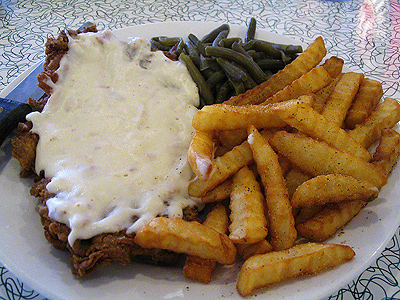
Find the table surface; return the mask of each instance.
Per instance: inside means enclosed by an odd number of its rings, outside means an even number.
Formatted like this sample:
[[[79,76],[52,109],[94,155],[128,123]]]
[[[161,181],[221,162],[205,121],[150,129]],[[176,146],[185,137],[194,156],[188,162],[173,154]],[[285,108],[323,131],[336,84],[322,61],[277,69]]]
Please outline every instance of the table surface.
[[[201,0],[191,1],[169,0],[152,0],[126,1],[122,0],[92,1],[54,1],[42,0],[30,1],[0,0],[0,91],[26,70],[44,57],[44,44],[47,38],[55,36],[61,29],[78,27],[85,21],[94,21],[100,29],[114,29],[143,24],[167,21],[212,21],[246,26],[249,19],[255,16],[259,27],[275,33],[289,36],[306,43],[321,35],[325,39],[328,53],[343,58],[346,66],[353,70],[363,72],[366,76],[383,82],[384,96],[400,99],[400,4],[398,0],[356,0],[352,1],[292,0],[267,1],[245,0]],[[344,286],[328,299],[400,299],[399,272],[400,258],[399,229],[374,263],[355,280]],[[45,299],[19,280],[0,263],[0,299]]]

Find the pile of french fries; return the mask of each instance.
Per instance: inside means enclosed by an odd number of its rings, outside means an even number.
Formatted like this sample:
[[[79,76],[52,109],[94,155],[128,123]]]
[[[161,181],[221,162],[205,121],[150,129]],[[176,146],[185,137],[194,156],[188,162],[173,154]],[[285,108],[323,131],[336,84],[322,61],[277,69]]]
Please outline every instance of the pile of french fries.
[[[244,297],[251,295],[256,290],[301,275],[317,273],[352,259],[356,253],[349,246],[323,243],[358,214],[361,209],[377,197],[397,161],[400,151],[400,135],[392,128],[400,121],[400,104],[392,98],[381,100],[383,95],[381,83],[365,77],[363,73],[343,72],[343,59],[335,57],[325,58],[327,53],[323,39],[319,37],[295,60],[262,84],[221,104],[205,106],[194,116],[193,125],[196,131],[188,152],[188,159],[196,176],[189,185],[189,194],[213,206],[204,223],[186,222],[180,219],[157,218],[145,225],[137,234],[135,240],[141,247],[166,249],[188,254],[183,271],[185,278],[209,284],[216,264],[234,264],[238,253],[244,260],[237,282],[237,291]]]

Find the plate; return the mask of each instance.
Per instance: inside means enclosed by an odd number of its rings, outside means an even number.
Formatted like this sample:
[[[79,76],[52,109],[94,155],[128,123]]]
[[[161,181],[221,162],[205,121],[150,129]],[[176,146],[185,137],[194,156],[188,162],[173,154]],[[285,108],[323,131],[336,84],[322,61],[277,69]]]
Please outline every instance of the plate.
[[[18,162],[11,158],[11,147],[8,142],[0,151],[0,244],[0,261],[21,280],[41,294],[51,299],[137,299],[242,299],[236,291],[236,283],[239,265],[218,267],[210,284],[206,285],[188,281],[183,277],[181,267],[160,267],[134,263],[123,266],[116,264],[100,268],[92,277],[78,280],[71,274],[67,253],[56,250],[45,240],[37,211],[37,200],[29,194],[32,179],[23,179],[19,177],[20,168]],[[365,270],[381,252],[394,234],[400,222],[400,202],[396,200],[400,197],[400,185],[396,185],[400,175],[397,167],[390,177],[387,185],[382,188],[379,198],[362,210],[339,234],[332,238],[328,242],[350,245],[357,254],[353,260],[338,267],[315,276],[298,278],[261,291],[257,295],[257,299],[322,299],[334,293]],[[121,29],[114,31],[117,37],[124,38],[136,36],[147,37],[162,35],[186,37],[191,32],[201,37],[220,24],[207,22],[171,22],[169,23],[156,23]],[[260,38],[276,42],[300,44],[286,37],[270,33],[259,29],[256,34]],[[246,27],[231,25],[231,36],[245,36]]]

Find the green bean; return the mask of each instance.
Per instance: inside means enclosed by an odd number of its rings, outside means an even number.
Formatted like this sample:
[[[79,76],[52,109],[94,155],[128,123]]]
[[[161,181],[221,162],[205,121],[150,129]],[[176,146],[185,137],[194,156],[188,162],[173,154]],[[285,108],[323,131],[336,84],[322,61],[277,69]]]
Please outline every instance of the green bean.
[[[253,57],[249,54],[247,52],[243,47],[242,45],[236,42],[234,42],[231,47],[231,49],[236,51],[250,58],[251,58]]]
[[[258,60],[256,61],[259,66],[264,70],[264,69],[268,69],[273,71],[277,71],[284,68],[285,67],[285,63],[281,60],[279,59],[267,58],[263,58],[265,59]]]
[[[257,84],[251,77],[251,76],[244,71],[239,67],[232,63],[222,58],[217,58],[216,60],[218,64],[222,67],[226,74],[227,74],[228,78],[235,82],[243,82],[245,89],[250,89],[254,88]]]
[[[193,80],[197,85],[199,90],[200,96],[204,99],[204,103],[205,105],[209,105],[214,103],[214,98],[212,93],[204,78],[189,56],[184,53],[180,53],[179,59],[183,61],[185,64]]]
[[[222,30],[217,36],[212,43],[212,46],[219,46],[220,42],[224,39],[227,38],[228,34],[229,34],[229,30]]]
[[[215,72],[219,71],[220,69],[220,68],[214,59],[210,57],[204,57],[202,54],[200,57],[200,71],[204,71],[206,69],[210,69]]]
[[[220,42],[219,46],[227,48],[231,48],[232,44],[235,42],[236,42],[241,44],[242,43],[242,39],[238,37],[233,37],[229,38],[226,38],[220,41]]]
[[[261,52],[254,50],[249,50],[245,52],[249,53],[247,54],[252,57],[254,61],[260,60],[266,58],[265,54],[262,52]],[[244,47],[243,48],[244,50]]]
[[[162,51],[169,51],[171,47],[164,45],[159,42],[158,37],[153,37],[155,38],[151,38],[150,42],[152,46],[153,47]]]
[[[233,50],[225,48],[208,46],[205,49],[207,55],[212,56],[224,58],[235,62],[245,67],[257,83],[261,83],[265,81],[267,77],[260,67],[251,59],[244,55]]]
[[[159,42],[164,45],[167,46],[171,47],[179,43],[182,39],[179,37],[175,37],[159,36],[158,39]]]
[[[274,58],[281,58],[281,52],[277,49],[270,43],[265,42],[260,40],[252,40],[250,41],[243,46],[247,50],[253,49],[257,51],[260,51],[264,53],[268,56]]]
[[[228,99],[232,88],[230,83],[229,80],[228,80],[216,87],[217,92],[215,98],[215,103],[222,103]]]
[[[195,47],[197,47],[199,53],[203,55],[207,55],[205,53],[205,47],[203,43],[193,34],[189,34],[188,37],[188,38],[192,43]]]
[[[227,78],[225,73],[223,70],[219,70],[221,71],[215,72],[206,80],[208,86],[212,89],[216,86],[217,86],[218,83]]]
[[[192,57],[197,56],[201,55],[200,54],[196,46],[192,43],[190,39],[188,38],[186,41],[186,48],[187,54],[191,56]]]
[[[248,26],[246,34],[245,41],[246,43],[255,38],[256,26],[256,20],[255,18],[251,18],[249,23]]]
[[[230,31],[230,28],[228,24],[222,24],[222,25],[213,30],[209,33],[202,37],[201,42],[206,43],[212,43],[214,40],[218,35],[221,31],[226,30]]]

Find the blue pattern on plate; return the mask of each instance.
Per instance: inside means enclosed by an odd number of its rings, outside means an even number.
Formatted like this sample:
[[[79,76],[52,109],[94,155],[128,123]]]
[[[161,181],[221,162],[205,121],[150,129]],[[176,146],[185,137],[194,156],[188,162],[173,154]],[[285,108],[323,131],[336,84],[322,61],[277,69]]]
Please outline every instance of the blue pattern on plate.
[[[275,33],[287,35],[308,43],[320,35],[324,37],[329,54],[341,57],[350,68],[364,72],[367,77],[383,81],[384,95],[399,98],[400,90],[400,5],[398,0],[332,1],[313,0],[303,1],[281,0],[277,1],[235,0],[222,0],[218,1],[204,0],[185,1],[171,0],[140,0],[129,3],[121,0],[93,1],[49,1],[45,0],[29,1],[20,1],[0,0],[0,42],[0,53],[2,57],[0,64],[0,91],[20,74],[38,61],[44,58],[44,44],[47,37],[56,35],[63,28],[78,28],[84,21],[95,21],[100,29],[108,28],[113,29],[154,22],[187,20],[225,22],[236,24],[245,25],[251,17],[256,17],[260,27]],[[328,299],[400,299],[399,277],[400,255],[399,241],[400,235],[399,230],[392,239],[390,243],[374,263],[353,282],[339,291]],[[12,275],[4,266],[0,265],[0,299],[44,299]]]

